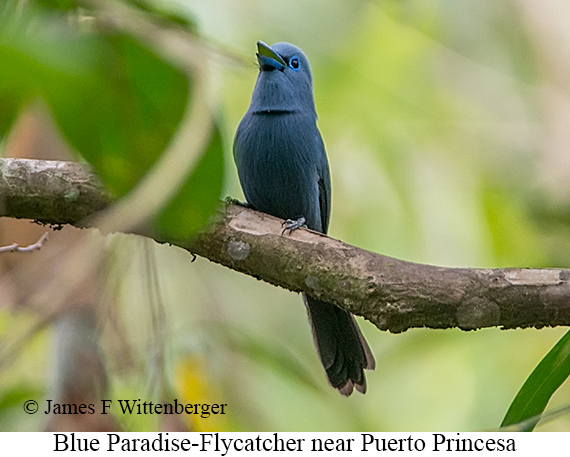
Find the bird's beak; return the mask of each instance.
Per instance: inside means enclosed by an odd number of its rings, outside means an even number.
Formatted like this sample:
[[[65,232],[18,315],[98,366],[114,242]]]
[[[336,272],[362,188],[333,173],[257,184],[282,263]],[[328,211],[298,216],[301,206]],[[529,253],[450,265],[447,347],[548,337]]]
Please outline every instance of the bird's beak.
[[[257,41],[257,46],[258,52],[256,53],[259,65],[262,71],[270,71],[276,69],[282,71],[287,65],[283,58],[277,53],[271,49],[268,45],[261,41]]]

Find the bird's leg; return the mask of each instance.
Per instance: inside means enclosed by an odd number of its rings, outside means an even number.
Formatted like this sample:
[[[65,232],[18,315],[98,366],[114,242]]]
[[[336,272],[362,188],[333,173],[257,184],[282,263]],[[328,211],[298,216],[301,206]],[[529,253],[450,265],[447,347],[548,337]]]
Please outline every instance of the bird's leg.
[[[294,231],[302,227],[306,227],[305,221],[306,223],[306,221],[305,217],[301,217],[296,220],[290,219],[285,220],[282,224],[282,226],[285,226],[282,232],[282,236],[288,229],[290,234]]]

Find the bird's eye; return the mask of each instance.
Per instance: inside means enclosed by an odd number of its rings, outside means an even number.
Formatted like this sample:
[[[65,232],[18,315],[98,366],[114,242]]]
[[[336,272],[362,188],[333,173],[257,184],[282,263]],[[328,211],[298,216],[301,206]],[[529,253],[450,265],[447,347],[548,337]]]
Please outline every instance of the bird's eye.
[[[298,70],[300,66],[300,63],[298,57],[294,57],[290,59],[289,64],[290,67],[295,70]]]

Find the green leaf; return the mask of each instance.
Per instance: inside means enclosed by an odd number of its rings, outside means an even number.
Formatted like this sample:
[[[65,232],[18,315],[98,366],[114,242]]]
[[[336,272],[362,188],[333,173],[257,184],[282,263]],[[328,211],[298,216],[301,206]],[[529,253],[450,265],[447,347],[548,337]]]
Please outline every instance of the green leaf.
[[[29,12],[20,20],[8,21],[9,25],[0,30],[0,60],[2,64],[0,75],[0,100],[3,104],[0,114],[0,128],[6,130],[23,104],[36,98],[43,98],[48,104],[61,131],[73,147],[92,165],[107,187],[117,197],[125,195],[145,175],[165,149],[183,116],[189,96],[189,79],[182,71],[166,62],[147,47],[126,34],[112,33],[101,34],[82,33],[57,15],[36,12]],[[33,25],[34,34],[27,29]]]
[[[500,427],[504,427],[526,421],[522,426],[521,431],[532,431],[538,422],[551,397],[554,393],[570,375],[570,331],[568,331],[542,360],[528,378],[513,401]]]
[[[11,94],[5,93],[0,93],[0,137],[6,134],[10,129],[16,118],[20,108],[22,101],[19,94],[15,93]]]
[[[2,26],[0,30],[0,59],[2,66],[0,73],[0,133],[5,133],[12,123],[21,107],[30,101],[40,97],[46,99],[50,93],[53,99],[58,94],[62,94],[62,101],[68,100],[83,81],[87,84],[90,80],[96,80],[94,60],[97,44],[93,37],[70,34],[61,18],[47,21],[43,17],[26,11],[20,19],[8,10],[1,16]],[[30,33],[28,29],[34,23],[34,33]],[[79,108],[75,106],[75,117]]]
[[[213,133],[208,147],[199,160],[195,168],[176,196],[166,207],[157,219],[157,231],[162,235],[167,235],[168,239],[182,241],[188,240],[197,230],[203,226],[219,205],[223,182],[224,170],[224,157],[222,139],[218,127],[214,125]]]
[[[8,130],[22,106],[39,97],[46,101],[63,135],[80,155],[91,164],[110,192],[117,198],[126,195],[155,164],[170,142],[185,112],[190,96],[190,80],[187,74],[167,62],[148,47],[127,34],[104,31],[85,33],[67,22],[59,15],[32,10],[18,21],[12,15],[0,33],[0,60],[3,64],[0,76],[0,134]],[[185,241],[214,211],[220,197],[223,179],[223,148],[218,127],[214,126],[211,142],[177,194],[160,215],[157,226],[158,232]],[[27,33],[33,23],[34,34]]]
[[[59,125],[65,135],[85,159],[89,161],[110,191],[117,197],[125,195],[151,168],[165,149],[183,116],[189,94],[189,82],[185,75],[129,36],[117,34],[103,37],[97,58],[98,65],[93,77],[83,81],[81,86],[74,86],[72,96],[68,97],[61,93],[57,93],[49,100]]]

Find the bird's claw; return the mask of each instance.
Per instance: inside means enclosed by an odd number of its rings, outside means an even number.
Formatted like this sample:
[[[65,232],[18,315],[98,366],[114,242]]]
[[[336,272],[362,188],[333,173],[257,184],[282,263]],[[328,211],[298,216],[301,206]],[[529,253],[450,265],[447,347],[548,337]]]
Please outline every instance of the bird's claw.
[[[306,227],[305,221],[306,223],[306,221],[305,217],[300,217],[300,218],[296,220],[290,219],[285,220],[281,225],[285,227],[284,228],[281,234],[283,235],[288,230],[290,235],[293,231],[294,231],[302,227]]]

